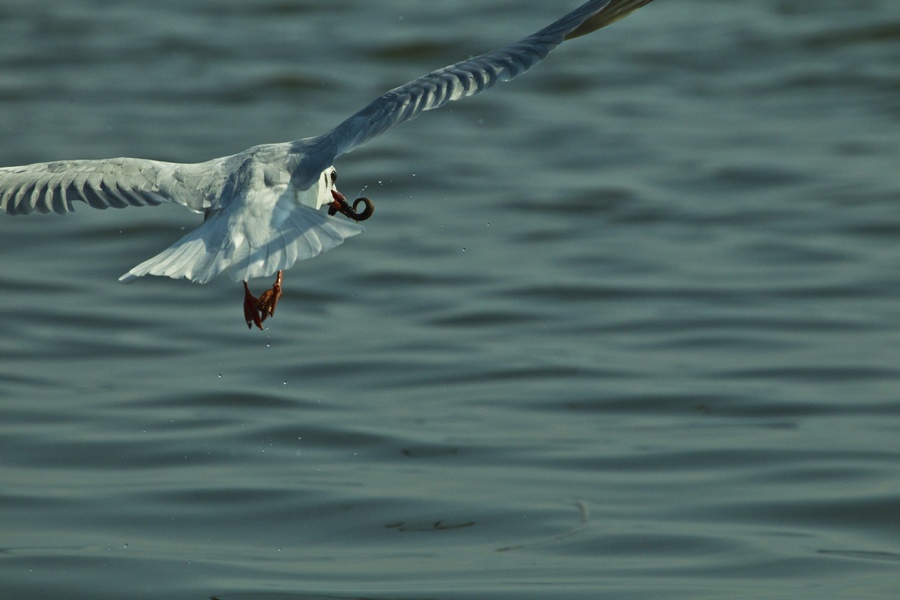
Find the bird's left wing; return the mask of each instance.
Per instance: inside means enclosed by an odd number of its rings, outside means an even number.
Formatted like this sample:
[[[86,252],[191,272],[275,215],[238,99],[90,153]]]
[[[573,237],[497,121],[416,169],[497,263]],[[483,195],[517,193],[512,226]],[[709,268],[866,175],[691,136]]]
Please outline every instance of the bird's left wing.
[[[589,33],[625,17],[652,0],[591,0],[535,34],[499,49],[437,70],[386,93],[324,135],[293,142],[293,150],[300,161],[294,172],[294,184],[305,190],[338,156],[351,151],[389,128],[416,117],[423,112],[441,107],[450,102],[485,91],[499,81],[508,81],[522,74],[542,60],[563,41]]]
[[[116,158],[100,160],[70,160],[0,168],[0,211],[13,215],[28,214],[32,212],[65,214],[74,210],[72,202],[81,201],[94,208],[102,209],[177,203],[200,213],[215,204],[223,184],[223,159],[197,164],[182,164],[131,158]]]

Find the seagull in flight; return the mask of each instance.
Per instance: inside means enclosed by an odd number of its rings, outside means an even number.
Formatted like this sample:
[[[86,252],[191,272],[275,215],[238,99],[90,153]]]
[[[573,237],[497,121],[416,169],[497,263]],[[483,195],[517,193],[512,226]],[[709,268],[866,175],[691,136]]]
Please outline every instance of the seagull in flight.
[[[626,16],[652,0],[591,0],[534,34],[502,48],[428,73],[384,94],[325,134],[289,142],[258,145],[233,155],[191,165],[136,158],[60,161],[0,168],[0,209],[10,215],[72,212],[75,200],[100,209],[175,203],[204,216],[201,224],[162,252],[128,271],[118,279],[127,283],[145,275],[185,278],[203,285],[225,271],[235,282],[243,281],[245,293],[243,307],[247,325],[262,329],[264,320],[272,316],[282,293],[283,272],[298,261],[315,257],[365,230],[359,223],[371,217],[375,206],[369,198],[358,198],[351,203],[336,188],[335,160],[394,126],[446,104],[485,91],[499,81],[510,81],[538,63],[562,42],[593,32]],[[249,289],[249,279],[276,276],[273,286],[256,298]]]

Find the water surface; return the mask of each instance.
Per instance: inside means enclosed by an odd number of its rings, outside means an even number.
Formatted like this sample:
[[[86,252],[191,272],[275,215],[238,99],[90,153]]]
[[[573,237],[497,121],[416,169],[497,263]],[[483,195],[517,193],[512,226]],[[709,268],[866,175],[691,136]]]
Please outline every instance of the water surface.
[[[154,278],[123,286],[115,278],[177,239],[198,220],[177,206],[0,219],[0,299],[0,584],[8,597],[201,599],[408,598],[895,598],[900,587],[900,212],[900,104],[900,5],[891,0],[856,1],[655,2],[605,31],[566,44],[524,78],[403,125],[338,162],[342,190],[373,196],[378,209],[365,234],[286,273],[286,296],[265,332],[245,329],[240,288],[224,278],[205,286]],[[564,0],[320,2],[5,2],[0,13],[0,164],[126,155],[189,162],[323,132],[385,90],[432,69],[529,34],[575,6]]]

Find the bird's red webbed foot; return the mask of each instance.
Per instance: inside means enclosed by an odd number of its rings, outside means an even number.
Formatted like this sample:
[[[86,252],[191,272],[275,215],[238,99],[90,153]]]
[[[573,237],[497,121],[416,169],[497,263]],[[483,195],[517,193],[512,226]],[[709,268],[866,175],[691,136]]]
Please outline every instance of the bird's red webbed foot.
[[[272,288],[263,292],[257,300],[256,309],[260,313],[261,321],[265,321],[269,317],[273,316],[278,301],[282,295],[282,285],[283,271],[279,270]]]
[[[282,285],[283,271],[279,270],[272,288],[264,292],[257,298],[253,296],[246,281],[243,282],[245,291],[244,304],[244,309],[245,319],[249,329],[255,324],[259,329],[263,329],[262,323],[269,317],[273,316],[278,301],[282,295]]]
[[[258,300],[250,291],[247,282],[244,281],[245,296],[243,305],[245,318],[248,328],[252,328],[254,323],[262,330],[262,320],[256,308]]]

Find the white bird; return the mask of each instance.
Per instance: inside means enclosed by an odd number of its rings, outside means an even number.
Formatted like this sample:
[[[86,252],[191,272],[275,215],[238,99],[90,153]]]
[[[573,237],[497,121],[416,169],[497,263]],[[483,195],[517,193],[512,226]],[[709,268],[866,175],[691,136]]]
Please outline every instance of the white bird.
[[[359,223],[373,213],[372,201],[361,197],[350,204],[336,188],[335,160],[390,128],[447,103],[482,92],[498,82],[512,80],[539,62],[562,42],[594,31],[621,19],[652,0],[591,0],[538,32],[503,48],[442,68],[385,93],[326,134],[290,142],[258,145],[240,153],[192,165],[131,158],[61,161],[0,168],[0,209],[11,215],[72,212],[74,200],[99,209],[176,203],[205,216],[202,223],[167,249],[125,273],[119,280],[127,283],[145,275],[185,278],[203,284],[225,271],[235,281],[245,282],[244,314],[248,327],[259,326],[273,313],[281,293],[283,271],[298,261],[315,257],[365,230]],[[248,279],[277,274],[274,286],[256,299],[247,286]],[[335,217],[338,211],[351,220]]]

